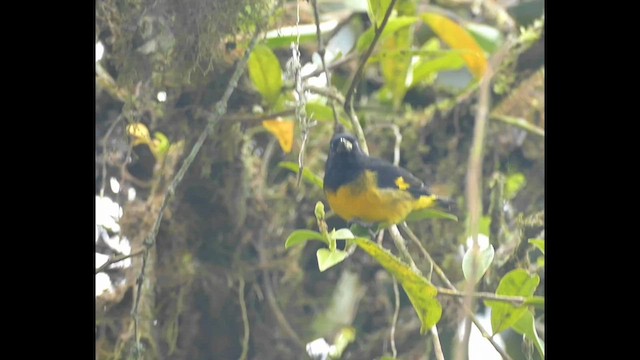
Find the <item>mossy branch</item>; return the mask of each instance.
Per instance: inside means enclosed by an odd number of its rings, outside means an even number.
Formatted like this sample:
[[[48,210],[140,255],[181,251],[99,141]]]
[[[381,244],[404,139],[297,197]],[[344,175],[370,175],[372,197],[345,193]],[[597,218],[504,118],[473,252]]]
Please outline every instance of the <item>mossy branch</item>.
[[[164,213],[169,201],[175,193],[176,189],[183,179],[186,173],[195,159],[209,135],[213,133],[214,126],[226,112],[227,102],[237,86],[238,82],[244,71],[250,55],[259,40],[258,34],[260,30],[258,26],[250,44],[243,57],[238,63],[221,99],[215,104],[215,112],[209,116],[206,128],[199,137],[178,171],[164,192],[164,194],[158,214],[150,232],[144,240],[145,249],[143,255],[141,272],[138,280],[136,297],[132,311],[132,317],[134,321],[134,333],[136,345],[136,350],[141,348],[138,329],[138,309],[140,301],[142,287],[145,280],[145,272],[147,265],[150,249],[155,245],[156,239]]]

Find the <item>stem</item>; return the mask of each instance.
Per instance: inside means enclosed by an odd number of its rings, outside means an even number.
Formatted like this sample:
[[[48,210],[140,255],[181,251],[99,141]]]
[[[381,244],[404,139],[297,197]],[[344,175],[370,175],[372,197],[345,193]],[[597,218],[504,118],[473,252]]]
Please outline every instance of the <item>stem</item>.
[[[431,329],[431,333],[433,337],[434,350],[435,356],[437,360],[445,360],[445,359],[440,341],[438,331],[436,326],[434,325]]]
[[[543,137],[545,136],[545,130],[528,122],[528,121],[523,118],[497,114],[493,114],[489,116],[492,120],[496,120],[501,121],[507,124],[515,126],[527,131],[533,134]]]
[[[361,57],[358,67],[345,97],[346,100],[345,103],[348,106],[351,102],[355,92],[355,89],[361,80],[364,72],[365,65],[372,53],[386,25],[394,7],[397,0],[391,0],[390,4],[386,11],[382,22],[379,28],[376,28],[373,39],[369,47]],[[346,108],[345,111],[350,112]]]
[[[397,351],[395,341],[395,334],[396,326],[399,314],[400,300],[398,285],[397,280],[394,275],[392,277],[393,281],[394,299],[394,313],[391,326],[390,333],[390,341],[392,352],[393,358],[397,358]]]
[[[400,225],[412,241],[417,244],[422,253],[432,264],[433,268],[442,281],[452,290],[456,290],[455,286],[450,281],[442,270],[422,245],[420,241],[406,224],[405,222]],[[494,341],[492,337],[484,328],[478,319],[469,307],[465,306],[462,299],[458,299],[462,306],[465,312],[476,326],[481,333],[492,345],[496,350],[502,356],[504,360],[512,360],[510,356]]]
[[[320,55],[322,66],[322,70],[325,74],[327,81],[327,88],[331,88],[331,78],[330,73],[327,69],[325,61],[325,50],[324,45],[322,39],[322,34],[320,28],[319,12],[317,5],[317,0],[312,0],[311,3],[313,8],[315,24],[316,24],[316,29],[318,48],[318,54]],[[332,109],[332,111],[334,118],[334,128],[338,129],[337,128],[338,124],[338,118],[334,103],[330,99],[329,104]]]
[[[461,298],[466,296],[470,296],[474,298],[480,298],[486,300],[498,301],[503,302],[511,303],[516,306],[521,306],[527,304],[540,304],[540,300],[543,305],[544,303],[544,299],[539,297],[532,298],[528,298],[520,296],[497,295],[492,293],[484,292],[476,292],[469,294],[450,289],[438,287],[438,293],[442,295],[457,297]]]
[[[249,347],[250,331],[249,323],[244,296],[245,281],[243,277],[240,277],[239,282],[239,301],[241,308],[242,319],[243,321],[244,333],[242,345],[242,352],[239,359],[241,360],[245,360],[247,357]]]
[[[360,58],[360,61],[349,88],[345,97],[344,109],[350,119],[356,135],[365,154],[369,154],[364,134],[353,108],[353,99],[355,90],[363,75],[365,66],[375,47],[386,25],[397,0],[391,0],[380,27],[375,29],[374,37],[369,47]]]

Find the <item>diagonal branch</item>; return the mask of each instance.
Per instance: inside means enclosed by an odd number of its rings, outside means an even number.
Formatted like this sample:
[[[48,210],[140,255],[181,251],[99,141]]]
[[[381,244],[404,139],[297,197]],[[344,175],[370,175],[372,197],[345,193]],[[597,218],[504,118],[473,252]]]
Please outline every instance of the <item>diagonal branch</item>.
[[[418,247],[422,253],[432,265],[435,272],[447,286],[452,290],[457,291],[457,290],[442,270],[422,245],[420,241],[407,225],[406,223],[402,223],[401,227],[406,232],[409,237]],[[465,306],[462,299],[458,298],[459,302],[463,307],[464,310],[481,333],[492,345],[503,358],[505,360],[512,360],[505,350],[500,347],[482,325],[471,309]]]
[[[345,106],[348,106],[351,102],[355,92],[355,89],[361,80],[364,70],[366,63],[371,55],[378,41],[379,40],[391,14],[397,0],[391,0],[390,4],[386,11],[382,22],[379,28],[375,28],[374,37],[369,47],[363,54],[360,58],[360,61],[358,67],[345,97]],[[373,25],[375,27],[375,20]],[[344,109],[348,112],[348,109]]]
[[[369,47],[361,57],[356,72],[353,77],[349,88],[345,97],[344,109],[350,119],[363,151],[368,155],[368,147],[366,143],[363,131],[353,109],[353,98],[355,90],[363,75],[365,66],[383,32],[397,0],[391,0],[380,27],[375,29],[374,37]]]
[[[142,288],[145,279],[144,276],[150,249],[154,245],[164,213],[169,201],[173,196],[177,187],[179,185],[201,149],[205,141],[213,131],[214,126],[226,112],[227,103],[246,67],[250,55],[259,40],[260,28],[258,25],[256,31],[253,37],[248,48],[240,61],[239,61],[222,97],[215,105],[215,112],[208,117],[208,122],[206,128],[199,137],[188,155],[185,159],[182,165],[165,191],[161,206],[157,217],[150,232],[144,242],[145,248],[143,256],[142,267],[137,286],[136,298],[131,312],[134,322],[134,333],[137,349],[141,348],[139,340],[138,325],[138,310]]]
[[[113,264],[124,260],[132,257],[141,255],[145,252],[145,248],[140,250],[126,255],[121,255],[110,257],[105,263],[95,270],[96,275],[97,274],[106,270],[109,266]]]

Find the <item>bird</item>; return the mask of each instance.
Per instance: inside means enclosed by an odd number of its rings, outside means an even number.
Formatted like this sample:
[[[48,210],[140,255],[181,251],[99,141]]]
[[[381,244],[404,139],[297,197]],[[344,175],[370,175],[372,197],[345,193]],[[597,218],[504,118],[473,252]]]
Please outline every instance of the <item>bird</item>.
[[[372,224],[384,224],[389,226],[403,222],[408,215],[414,211],[447,204],[448,200],[442,199],[431,193],[427,186],[419,179],[408,171],[385,160],[366,155],[362,150],[358,141],[353,135],[346,133],[338,133],[331,138],[329,149],[329,153],[325,166],[325,171],[323,185],[327,200],[334,213],[348,222],[362,222]]]

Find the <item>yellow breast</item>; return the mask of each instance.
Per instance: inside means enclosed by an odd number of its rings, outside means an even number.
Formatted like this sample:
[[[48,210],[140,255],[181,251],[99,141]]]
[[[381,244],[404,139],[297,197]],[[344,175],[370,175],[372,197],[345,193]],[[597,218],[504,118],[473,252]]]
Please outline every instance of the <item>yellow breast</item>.
[[[412,211],[432,206],[435,198],[424,196],[418,199],[414,198],[410,193],[397,189],[377,189],[375,173],[367,171],[360,179],[350,184],[340,187],[336,192],[326,191],[327,199],[332,210],[339,216],[347,221],[360,220],[369,223],[379,223],[396,224],[402,222]]]

